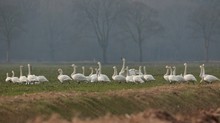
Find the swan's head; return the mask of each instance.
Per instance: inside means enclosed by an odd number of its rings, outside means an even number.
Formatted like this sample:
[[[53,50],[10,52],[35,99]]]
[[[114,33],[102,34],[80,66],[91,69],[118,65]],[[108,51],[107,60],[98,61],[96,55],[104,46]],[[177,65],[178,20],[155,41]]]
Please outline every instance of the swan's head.
[[[125,58],[122,58],[122,61],[125,62]]]
[[[113,66],[113,69],[117,68],[115,67],[117,66]]]
[[[169,68],[170,67],[166,65],[165,68]]]
[[[12,69],[12,74],[14,74],[14,71]]]
[[[99,62],[96,63],[99,65],[101,65],[101,63]]]
[[[58,72],[62,72],[62,69],[60,68],[59,67]]]
[[[206,65],[202,64],[203,67]]]
[[[30,64],[26,64],[28,65],[29,68],[30,66]]]
[[[184,63],[184,66],[188,65],[186,64],[188,63]]]
[[[200,65],[200,68],[202,68],[202,65]]]
[[[176,69],[175,65],[174,67],[173,65],[173,69]]]
[[[85,69],[84,65],[83,67],[82,65],[82,69]]]
[[[74,67],[77,65],[73,64],[70,66]]]

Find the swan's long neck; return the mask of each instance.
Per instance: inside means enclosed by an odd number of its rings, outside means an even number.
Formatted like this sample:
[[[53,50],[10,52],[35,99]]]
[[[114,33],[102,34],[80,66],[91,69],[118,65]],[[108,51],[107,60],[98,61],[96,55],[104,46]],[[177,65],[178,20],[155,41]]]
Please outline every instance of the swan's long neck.
[[[141,75],[142,71],[141,73],[141,68],[143,67],[139,66],[139,75]]]
[[[206,75],[205,74],[205,68],[206,67],[202,66],[203,70],[202,68],[202,76]]]
[[[173,68],[173,73],[171,74],[176,75],[176,68]]]
[[[122,68],[120,72],[124,72],[125,68],[125,59],[123,59],[123,63]]]
[[[170,75],[173,75],[172,68],[170,68]]]
[[[20,68],[20,76],[23,76],[22,69],[21,65]]]
[[[101,63],[97,64],[99,65],[99,74],[101,74],[102,73],[101,68],[102,70],[101,65]]]
[[[28,64],[28,75],[31,75],[31,71],[30,64]]]
[[[187,73],[187,65],[185,63],[184,75],[184,77]]]
[[[166,68],[167,70],[165,74],[166,75],[170,74],[169,73],[169,70],[170,69]]]
[[[12,77],[14,77],[14,73],[15,74],[13,70],[12,72]]]
[[[82,67],[82,74],[85,75],[85,69],[86,68]]]
[[[146,67],[144,65],[143,69],[144,71],[144,75],[148,74],[146,72]]]
[[[59,75],[63,75],[63,71],[61,69],[59,73],[61,74]]]
[[[9,77],[9,75],[10,74],[6,73],[6,77]]]
[[[73,73],[71,74],[75,74],[76,72],[76,66],[73,66]]]
[[[118,68],[114,68],[115,74],[116,76],[118,74],[117,69]]]
[[[93,74],[93,68],[89,68],[91,69],[91,72],[89,76]]]
[[[201,65],[200,68],[200,72],[199,76],[202,77],[203,77],[203,69]]]
[[[116,74],[116,68],[114,66],[113,69],[114,71],[112,76],[113,78]]]

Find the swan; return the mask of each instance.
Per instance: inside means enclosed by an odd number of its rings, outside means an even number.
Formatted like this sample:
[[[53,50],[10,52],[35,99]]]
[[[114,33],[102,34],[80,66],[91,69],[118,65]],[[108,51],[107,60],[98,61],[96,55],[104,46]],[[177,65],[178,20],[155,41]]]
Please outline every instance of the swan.
[[[146,81],[154,81],[156,79],[151,75],[146,73],[146,67],[145,66],[143,67],[144,71],[144,75],[143,76]]]
[[[195,77],[191,74],[187,74],[187,63],[184,63],[185,68],[184,71],[184,77],[185,81],[189,83],[189,82],[193,82],[193,84],[197,81]]]
[[[91,75],[90,78],[91,76],[91,82],[98,82],[98,73],[99,73],[97,68],[95,68],[96,73]]]
[[[23,76],[23,74],[22,70],[23,66],[21,64],[20,67],[20,74],[19,81],[22,83],[27,83],[27,81],[28,81],[26,76]]]
[[[15,74],[13,70],[12,69],[12,74],[11,81],[14,83],[19,83],[20,81],[18,77],[15,77]]]
[[[133,75],[130,75],[129,71],[128,66],[125,68],[126,72],[126,82],[134,82],[133,79]]]
[[[205,69],[204,64],[201,66],[203,71],[202,76],[202,81],[201,79],[200,83],[204,81],[210,83],[217,81],[220,81],[220,79],[216,77],[213,75],[209,75],[205,74]]]
[[[170,72],[170,76],[169,74],[168,79],[170,83],[170,84],[174,82],[177,82],[177,80],[174,74],[173,73],[172,68],[173,67],[169,66]]]
[[[183,74],[177,75],[176,74],[176,68],[177,67],[173,66],[173,75],[175,76],[175,80],[178,82],[185,82],[185,80],[183,76],[181,75]]]
[[[28,82],[27,84],[33,83],[32,84],[36,82],[38,82],[38,80],[36,76],[31,74],[31,66],[32,65],[28,64],[28,74],[27,78]]]
[[[114,81],[121,82],[125,82],[126,81],[125,76],[121,75],[119,75],[117,74],[117,70],[116,66],[113,66],[114,74],[113,72],[112,78]]]
[[[10,78],[8,73],[6,73],[6,77],[5,82],[12,82],[11,80],[11,76]]]
[[[41,76],[37,76],[37,80],[40,82],[48,82],[48,80],[45,76],[39,75]]]
[[[102,69],[101,63],[99,62],[97,63],[99,67],[98,70],[98,81],[101,82],[110,82],[110,80],[107,75],[103,74],[102,73],[101,69]]]
[[[132,75],[138,75],[139,73],[139,71],[135,69],[129,69],[129,74]]]
[[[169,81],[169,77],[168,79],[169,75],[169,66],[165,66],[165,67],[167,70],[163,77],[165,77],[163,78],[167,81]]]
[[[59,74],[57,78],[58,78],[58,79],[62,84],[64,81],[68,81],[68,82],[72,80],[68,75],[63,75],[63,71],[60,67],[58,70]]]
[[[73,73],[71,75],[72,79],[78,82],[78,83],[81,82],[87,81],[86,77],[84,77],[86,76],[80,73],[76,73],[76,67],[78,67],[74,64],[72,64],[73,69]]]
[[[119,75],[121,75],[125,77],[126,76],[125,67],[125,58],[122,58],[122,63],[123,61],[121,71],[120,70]]]
[[[138,75],[133,75],[133,81],[139,83],[144,83],[144,79],[143,74],[141,71],[141,68],[143,67],[139,66],[139,70]]]

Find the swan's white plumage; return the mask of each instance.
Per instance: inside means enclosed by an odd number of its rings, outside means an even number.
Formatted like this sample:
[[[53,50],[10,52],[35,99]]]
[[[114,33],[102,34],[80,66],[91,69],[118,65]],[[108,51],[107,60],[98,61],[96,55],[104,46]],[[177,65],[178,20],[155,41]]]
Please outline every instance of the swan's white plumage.
[[[67,75],[63,75],[63,70],[59,68],[58,70],[59,74],[57,78],[58,78],[58,80],[62,83],[65,81],[71,81],[72,79]]]
[[[76,73],[76,67],[78,67],[74,64],[72,64],[73,69],[73,73],[71,75],[72,79],[78,82],[82,82],[87,81],[87,78],[85,77],[86,76],[80,73]]]
[[[220,81],[220,79],[213,75],[205,74],[205,68],[204,64],[201,66],[199,67],[202,67],[202,80],[200,82],[204,81],[210,83],[217,81]]]
[[[6,73],[6,77],[5,82],[11,82],[11,76],[10,78],[8,73]]]
[[[144,68],[144,73],[143,77],[145,81],[154,81],[155,79],[151,74],[147,74],[146,71],[146,67],[144,65],[143,70]]]
[[[100,62],[97,63],[99,67],[98,70],[98,81],[101,82],[110,82],[110,80],[107,75],[103,74],[102,73],[102,67]]]
[[[117,70],[116,66],[113,66],[114,73],[112,77],[113,80],[119,82],[125,82],[126,81],[125,76],[121,75],[119,75],[117,74]]]
[[[14,83],[19,83],[20,81],[18,77],[15,77],[15,74],[13,70],[12,69],[12,74],[11,81]]]
[[[186,82],[193,82],[193,83],[197,81],[195,77],[193,77],[195,76],[191,74],[187,74],[187,63],[184,63],[185,68],[184,71],[184,76],[183,76]]]

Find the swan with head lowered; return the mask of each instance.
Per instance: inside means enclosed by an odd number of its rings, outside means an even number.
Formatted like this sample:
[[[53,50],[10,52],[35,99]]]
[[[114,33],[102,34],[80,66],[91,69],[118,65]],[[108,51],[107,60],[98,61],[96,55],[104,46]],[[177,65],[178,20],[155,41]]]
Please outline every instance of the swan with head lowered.
[[[199,82],[202,83],[204,81],[210,83],[218,81],[220,81],[220,79],[213,75],[207,74],[205,74],[205,68],[204,64],[201,66],[199,67],[201,67],[203,72],[202,73],[202,80]]]
[[[62,84],[64,81],[68,81],[68,82],[72,80],[68,75],[63,75],[63,71],[60,67],[58,70],[59,74],[57,78],[58,78],[58,79]]]
[[[125,82],[126,81],[125,76],[121,75],[118,75],[116,66],[113,66],[114,74],[113,72],[112,78],[114,81],[119,82]]]
[[[74,64],[72,64],[73,69],[73,73],[71,75],[72,79],[77,82],[80,83],[78,82],[83,82],[87,81],[87,78],[85,77],[86,76],[80,73],[76,73],[76,67],[78,67]]]
[[[189,82],[193,82],[193,84],[197,81],[195,77],[191,74],[187,74],[187,63],[184,63],[185,68],[184,71],[184,76],[183,76],[185,80],[185,81],[189,83]]]
[[[23,76],[23,72],[22,71],[23,67],[24,66],[20,65],[20,75],[19,79],[21,83],[27,83],[28,80],[26,76]]]
[[[151,74],[147,74],[146,71],[146,67],[145,66],[143,67],[144,73],[143,78],[144,76],[145,81],[154,81],[155,79]]]
[[[101,82],[110,82],[110,80],[108,76],[104,74],[102,74],[102,67],[100,62],[97,62],[98,66],[98,81]]]

